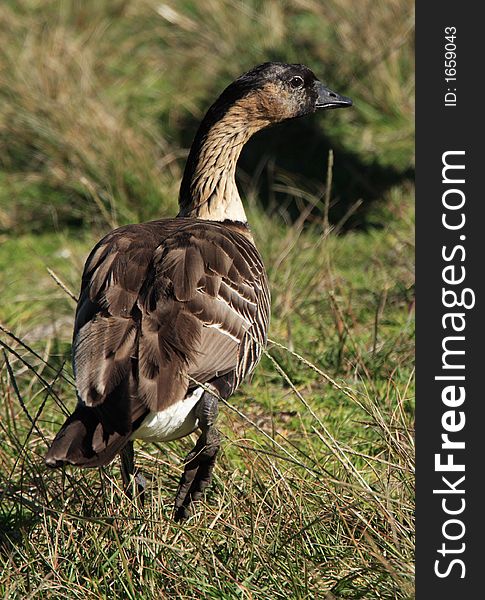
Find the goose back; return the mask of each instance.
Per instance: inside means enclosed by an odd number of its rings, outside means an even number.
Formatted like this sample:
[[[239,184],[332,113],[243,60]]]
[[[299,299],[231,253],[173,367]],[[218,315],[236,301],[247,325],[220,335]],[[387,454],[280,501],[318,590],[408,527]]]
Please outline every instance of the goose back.
[[[78,408],[56,437],[65,439],[65,444],[79,444],[78,452],[70,454],[69,462],[91,466],[109,463],[148,413],[162,411],[184,398],[199,383],[211,383],[227,398],[257,364],[266,341],[270,304],[266,274],[263,263],[246,226],[180,217],[123,227],[108,234],[95,247],[86,261],[76,315],[73,342],[73,362],[78,394]],[[89,414],[90,423],[85,422],[84,413]]]

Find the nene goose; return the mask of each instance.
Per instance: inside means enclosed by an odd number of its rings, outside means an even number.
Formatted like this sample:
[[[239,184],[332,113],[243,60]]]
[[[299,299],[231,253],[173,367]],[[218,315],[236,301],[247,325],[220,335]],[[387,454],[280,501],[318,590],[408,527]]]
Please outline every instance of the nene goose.
[[[327,89],[306,66],[266,62],[241,76],[228,86],[208,111],[197,132],[188,157],[179,195],[180,212],[177,217],[121,227],[107,234],[93,249],[85,264],[74,327],[73,360],[78,402],[77,407],[57,434],[44,460],[50,468],[70,464],[85,468],[105,465],[121,454],[121,472],[126,490],[131,489],[133,478],[143,487],[142,477],[135,478],[133,440],[168,441],[186,436],[198,428],[202,431],[194,448],[188,455],[175,500],[175,519],[187,517],[190,503],[199,498],[210,482],[221,438],[215,426],[219,398],[227,399],[257,364],[266,341],[270,309],[270,297],[264,265],[255,246],[235,182],[236,163],[243,146],[254,133],[269,125],[325,109],[351,106],[351,100]]]

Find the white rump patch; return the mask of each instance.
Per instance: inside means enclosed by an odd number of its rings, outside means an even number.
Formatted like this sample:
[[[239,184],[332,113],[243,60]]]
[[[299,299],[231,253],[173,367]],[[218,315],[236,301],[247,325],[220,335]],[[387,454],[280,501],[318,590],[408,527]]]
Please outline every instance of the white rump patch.
[[[140,439],[155,442],[161,442],[174,440],[186,436],[196,429],[198,425],[198,420],[195,414],[195,407],[204,392],[204,388],[196,388],[190,395],[161,411],[153,411],[148,414],[142,422],[139,428],[133,432],[131,439]]]

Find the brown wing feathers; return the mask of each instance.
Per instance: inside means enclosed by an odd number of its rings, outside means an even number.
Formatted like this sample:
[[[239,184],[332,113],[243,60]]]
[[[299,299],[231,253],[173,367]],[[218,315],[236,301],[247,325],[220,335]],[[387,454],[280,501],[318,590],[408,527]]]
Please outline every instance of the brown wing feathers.
[[[108,463],[128,440],[134,427],[149,410],[161,410],[184,397],[193,379],[205,383],[226,375],[230,384],[226,396],[255,365],[264,342],[269,306],[264,270],[259,254],[246,236],[222,224],[180,218],[121,228],[111,233],[98,244],[86,262],[74,332],[73,359],[79,399],[78,409],[62,428],[48,454],[47,463],[53,465],[67,461],[86,466]]]

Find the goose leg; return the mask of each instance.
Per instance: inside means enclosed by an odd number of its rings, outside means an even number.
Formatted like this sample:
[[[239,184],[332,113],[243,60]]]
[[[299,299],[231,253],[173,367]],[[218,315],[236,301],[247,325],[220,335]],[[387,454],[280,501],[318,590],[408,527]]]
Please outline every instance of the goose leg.
[[[200,499],[204,491],[211,483],[212,475],[220,445],[220,434],[214,424],[218,414],[218,398],[208,392],[204,393],[196,408],[196,416],[198,417],[201,434],[195,446],[186,458],[184,471],[180,481],[175,500],[175,521],[185,520],[190,515],[190,503]]]
[[[134,458],[134,449],[133,442],[129,441],[123,448],[121,452],[121,472],[125,495],[132,499],[133,491],[133,483],[135,484],[136,496],[140,499],[142,506],[144,502],[144,496],[146,485],[146,480],[138,471],[135,467]]]

